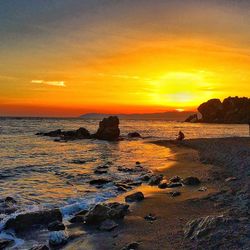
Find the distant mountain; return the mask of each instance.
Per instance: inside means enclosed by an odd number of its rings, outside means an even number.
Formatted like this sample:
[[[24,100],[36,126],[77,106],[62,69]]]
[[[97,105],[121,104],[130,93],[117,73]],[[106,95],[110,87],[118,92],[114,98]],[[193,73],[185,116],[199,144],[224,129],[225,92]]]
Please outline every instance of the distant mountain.
[[[137,120],[157,120],[176,121],[183,121],[187,118],[186,117],[191,115],[195,113],[195,112],[186,111],[180,112],[174,111],[170,111],[172,112],[155,113],[141,114],[110,114],[92,113],[88,113],[80,116],[80,118],[87,119],[97,119],[99,120],[109,116],[117,116],[120,118],[118,119]]]

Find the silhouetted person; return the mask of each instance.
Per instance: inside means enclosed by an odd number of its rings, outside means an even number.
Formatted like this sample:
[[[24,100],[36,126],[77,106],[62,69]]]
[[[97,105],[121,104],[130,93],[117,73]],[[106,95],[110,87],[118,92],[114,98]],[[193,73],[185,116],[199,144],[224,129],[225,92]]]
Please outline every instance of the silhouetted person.
[[[180,130],[178,136],[176,140],[180,141],[184,140],[185,136],[183,132],[181,131]]]

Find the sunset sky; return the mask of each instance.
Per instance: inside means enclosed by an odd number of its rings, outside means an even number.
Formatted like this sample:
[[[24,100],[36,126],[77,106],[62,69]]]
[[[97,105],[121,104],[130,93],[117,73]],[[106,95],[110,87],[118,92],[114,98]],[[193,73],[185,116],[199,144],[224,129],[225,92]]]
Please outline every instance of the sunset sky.
[[[0,5],[0,115],[61,116],[76,116],[88,112],[123,113],[136,113],[161,112],[178,109],[193,110],[202,102],[212,98],[224,98],[228,96],[250,96],[250,0],[244,0],[144,0],[1,0]]]

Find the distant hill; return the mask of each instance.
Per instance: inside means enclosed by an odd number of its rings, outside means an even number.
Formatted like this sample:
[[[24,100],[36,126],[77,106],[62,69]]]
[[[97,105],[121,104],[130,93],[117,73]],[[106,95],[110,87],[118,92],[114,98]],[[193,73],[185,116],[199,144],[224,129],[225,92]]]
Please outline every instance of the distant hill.
[[[183,121],[187,118],[186,117],[191,115],[195,113],[195,112],[186,111],[180,112],[174,111],[170,111],[172,112],[155,113],[141,114],[108,114],[92,113],[88,113],[80,116],[80,118],[87,119],[97,119],[99,120],[109,116],[117,116],[120,118],[118,119],[137,120],[157,120],[176,121]]]

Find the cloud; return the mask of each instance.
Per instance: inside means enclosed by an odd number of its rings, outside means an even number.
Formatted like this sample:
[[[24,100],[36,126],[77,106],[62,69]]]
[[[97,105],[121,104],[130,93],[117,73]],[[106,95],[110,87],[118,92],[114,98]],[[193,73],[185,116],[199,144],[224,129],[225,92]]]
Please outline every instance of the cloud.
[[[52,86],[65,87],[66,87],[65,82],[63,81],[52,81],[36,80],[31,80],[31,83],[38,84],[43,84]]]

